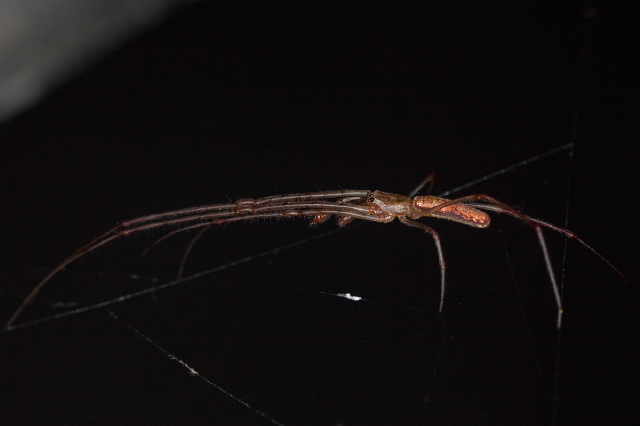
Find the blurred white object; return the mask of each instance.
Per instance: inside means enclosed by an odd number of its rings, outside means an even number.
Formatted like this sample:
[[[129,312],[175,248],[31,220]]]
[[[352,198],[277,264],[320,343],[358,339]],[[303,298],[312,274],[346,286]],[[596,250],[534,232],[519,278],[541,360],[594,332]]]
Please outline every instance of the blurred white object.
[[[68,79],[92,61],[102,56],[132,36],[160,20],[170,11],[171,7],[188,0],[0,0],[0,123],[35,102],[54,86]]]

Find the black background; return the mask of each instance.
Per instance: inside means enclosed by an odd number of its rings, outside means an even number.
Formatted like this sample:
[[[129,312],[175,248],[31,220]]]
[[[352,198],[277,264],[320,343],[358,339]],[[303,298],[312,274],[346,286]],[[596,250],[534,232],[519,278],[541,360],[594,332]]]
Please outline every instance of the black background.
[[[395,7],[332,7],[319,3],[291,7],[217,6],[200,1],[178,10],[161,26],[138,37],[59,88],[43,102],[0,127],[2,199],[1,311],[7,318],[28,290],[67,254],[121,220],[150,213],[250,197],[340,188],[373,189],[406,194],[429,172],[438,173],[436,195],[574,141],[572,156],[566,149],[453,194],[487,193],[538,218],[573,229],[626,273],[635,289],[627,290],[616,274],[579,245],[546,231],[557,275],[564,281],[565,318],[561,338],[555,330],[555,305],[533,230],[511,218],[496,217],[490,230],[482,231],[440,221],[429,221],[440,233],[447,263],[449,289],[442,317],[437,311],[439,273],[433,244],[426,235],[397,223],[352,225],[336,233],[308,241],[336,228],[333,221],[311,229],[304,220],[259,221],[213,229],[199,242],[187,264],[187,276],[297,241],[302,244],[155,293],[107,307],[120,321],[99,309],[1,334],[3,422],[106,424],[160,423],[253,424],[313,424],[554,422],[554,385],[558,391],[557,419],[561,423],[607,422],[630,423],[634,417],[636,370],[638,233],[631,181],[635,179],[630,118],[638,115],[627,86],[630,18],[627,11],[603,8],[585,19],[582,5],[502,5]],[[161,232],[116,242],[88,256],[55,278],[17,322],[36,319],[173,280],[188,236],[170,239],[141,259],[136,255]],[[128,326],[133,328],[254,409],[247,408],[189,372]],[[355,303],[332,295],[351,292],[368,300]]]

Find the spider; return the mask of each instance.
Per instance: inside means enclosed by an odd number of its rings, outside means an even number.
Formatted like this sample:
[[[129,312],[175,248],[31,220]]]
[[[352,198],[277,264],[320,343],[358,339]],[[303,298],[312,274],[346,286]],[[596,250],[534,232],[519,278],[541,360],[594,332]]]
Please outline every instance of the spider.
[[[343,190],[303,193],[273,196],[256,199],[240,199],[234,202],[209,205],[153,214],[122,222],[78,249],[61,262],[37,284],[6,323],[5,329],[9,329],[24,309],[35,297],[42,287],[69,264],[109,242],[136,233],[152,229],[180,226],[155,242],[150,247],[171,236],[189,230],[200,229],[187,248],[179,271],[180,276],[187,256],[197,239],[213,225],[259,218],[286,217],[308,217],[312,225],[324,222],[332,216],[336,216],[338,225],[342,227],[357,219],[386,223],[392,222],[396,218],[403,224],[422,230],[431,235],[437,250],[440,268],[440,295],[439,312],[443,311],[446,289],[446,266],[439,236],[435,229],[416,220],[425,217],[445,219],[478,228],[487,228],[490,223],[490,217],[484,210],[511,215],[525,222],[535,230],[541,248],[557,307],[557,328],[561,327],[562,311],[562,302],[548,252],[542,228],[548,228],[576,241],[596,255],[619,275],[628,284],[624,275],[607,259],[571,231],[527,215],[488,195],[482,194],[469,195],[454,199],[415,195],[428,183],[433,184],[436,175],[430,174],[407,196],[375,190]]]

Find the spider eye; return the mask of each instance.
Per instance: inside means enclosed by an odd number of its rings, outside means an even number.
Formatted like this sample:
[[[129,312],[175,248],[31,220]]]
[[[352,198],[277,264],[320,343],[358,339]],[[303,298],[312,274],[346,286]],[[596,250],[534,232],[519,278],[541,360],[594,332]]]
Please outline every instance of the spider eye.
[[[366,201],[369,203],[371,203],[375,202],[375,198],[372,192],[368,192]]]

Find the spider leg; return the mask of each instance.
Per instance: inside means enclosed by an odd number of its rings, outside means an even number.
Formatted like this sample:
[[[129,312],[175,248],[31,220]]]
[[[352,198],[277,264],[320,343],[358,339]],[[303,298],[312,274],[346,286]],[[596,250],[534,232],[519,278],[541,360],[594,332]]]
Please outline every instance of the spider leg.
[[[437,232],[432,228],[420,222],[414,221],[407,218],[403,216],[398,216],[398,220],[402,223],[406,225],[420,229],[430,234],[434,241],[437,250],[439,261],[441,276],[441,289],[439,307],[439,312],[442,313],[446,288],[445,285],[445,280],[446,266],[440,241],[440,238]]]
[[[429,173],[425,179],[419,183],[417,187],[412,190],[407,196],[408,198],[412,198],[421,191],[423,187],[428,183],[429,183],[429,188],[427,192],[427,193],[431,193],[433,186],[434,185],[436,176],[435,173]]]
[[[548,251],[546,241],[543,234],[541,224],[536,220],[500,201],[486,194],[475,194],[462,197],[448,201],[430,209],[424,211],[424,216],[429,216],[445,207],[455,204],[464,203],[483,202],[500,208],[502,213],[506,213],[520,219],[530,225],[536,232],[541,249],[543,253],[544,260],[551,284],[557,307],[558,316],[557,321],[557,328],[561,329],[562,313],[563,313],[561,296]],[[488,210],[498,211],[489,207]]]
[[[147,230],[166,228],[172,226],[183,226],[179,229],[171,232],[151,245],[153,247],[168,237],[189,229],[204,228],[230,222],[260,218],[279,217],[298,217],[324,215],[338,215],[374,221],[378,221],[378,217],[372,214],[369,208],[352,202],[366,195],[368,191],[358,191],[342,190],[338,191],[307,194],[295,194],[288,196],[268,197],[256,200],[239,200],[235,203],[230,203],[192,208],[145,216],[121,223],[78,249],[61,262],[34,287],[6,323],[5,329],[9,329],[18,316],[33,299],[47,282],[71,263],[111,241]],[[329,198],[343,197],[342,201],[338,202],[325,201]],[[190,246],[183,259],[183,263],[190,250]],[[192,241],[194,245],[200,234]]]
[[[184,270],[185,265],[189,255],[198,239],[207,231],[211,228],[211,225],[207,225],[200,230],[191,240],[187,247],[186,247],[180,263],[180,265],[177,274],[177,280],[181,280]]]
[[[529,220],[533,221],[542,226],[576,241],[581,245],[590,251],[598,257],[621,277],[627,287],[630,287],[628,280],[622,272],[603,255],[588,244],[577,235],[571,231],[557,226],[543,220],[528,216]],[[479,204],[468,204],[472,207],[485,210],[512,215],[510,211],[505,210],[495,205]]]

